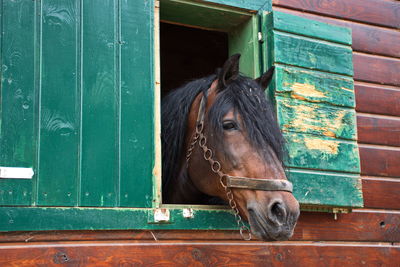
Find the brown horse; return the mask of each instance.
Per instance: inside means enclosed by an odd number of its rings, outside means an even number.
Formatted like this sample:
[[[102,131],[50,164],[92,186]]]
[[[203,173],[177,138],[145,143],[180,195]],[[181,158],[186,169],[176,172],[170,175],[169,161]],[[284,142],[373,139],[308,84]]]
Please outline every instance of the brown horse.
[[[239,55],[234,55],[227,60],[222,69],[217,70],[217,74],[196,80],[177,89],[165,97],[162,104],[163,186],[163,203],[196,204],[211,204],[220,201],[227,203],[249,223],[253,234],[265,240],[285,240],[291,237],[299,215],[299,205],[291,192],[291,184],[286,179],[282,163],[284,140],[277,123],[272,105],[266,100],[264,91],[270,82],[273,74],[273,68],[255,80],[239,75]]]

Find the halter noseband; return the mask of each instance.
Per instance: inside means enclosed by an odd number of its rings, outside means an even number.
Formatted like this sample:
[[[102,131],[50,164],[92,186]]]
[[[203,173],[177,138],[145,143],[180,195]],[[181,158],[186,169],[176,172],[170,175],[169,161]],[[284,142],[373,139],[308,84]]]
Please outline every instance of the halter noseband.
[[[192,141],[187,153],[186,159],[188,165],[195,144],[198,142],[204,153],[204,157],[210,164],[212,171],[220,176],[220,182],[224,188],[239,188],[255,190],[270,191],[284,191],[292,193],[293,189],[293,185],[290,181],[282,179],[265,179],[244,177],[232,176],[226,174],[221,171],[221,165],[218,161],[213,159],[213,151],[205,145],[207,140],[203,133],[204,125],[204,121],[205,113],[207,96],[203,93],[200,104],[197,118],[196,123],[195,133],[192,139]]]

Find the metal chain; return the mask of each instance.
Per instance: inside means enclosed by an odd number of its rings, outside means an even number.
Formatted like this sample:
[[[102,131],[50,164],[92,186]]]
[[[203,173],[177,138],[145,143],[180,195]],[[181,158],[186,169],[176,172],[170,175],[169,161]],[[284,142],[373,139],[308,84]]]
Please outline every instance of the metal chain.
[[[192,138],[192,141],[188,149],[186,156],[187,168],[196,143],[198,142],[200,147],[203,151],[203,155],[204,159],[210,163],[211,169],[214,173],[218,175],[220,183],[224,189],[228,200],[229,205],[233,211],[237,225],[238,225],[240,234],[244,240],[251,240],[252,236],[250,230],[244,223],[241,216],[240,216],[237,204],[234,198],[233,193],[231,189],[225,185],[224,180],[228,175],[221,171],[221,165],[219,161],[213,159],[213,154],[212,150],[207,147],[207,139],[203,132],[204,125],[202,121],[196,126],[196,130]]]

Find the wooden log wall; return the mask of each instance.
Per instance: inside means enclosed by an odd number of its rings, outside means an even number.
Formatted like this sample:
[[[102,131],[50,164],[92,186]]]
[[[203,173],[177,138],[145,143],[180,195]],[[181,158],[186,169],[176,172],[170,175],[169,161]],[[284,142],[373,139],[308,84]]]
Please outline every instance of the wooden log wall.
[[[312,212],[303,212],[291,241],[266,243],[257,241],[241,242],[239,234],[235,231],[83,231],[9,233],[0,235],[0,242],[6,242],[0,249],[0,266],[56,265],[63,263],[72,266],[86,265],[167,266],[271,266],[341,266],[399,266],[400,252],[400,30],[400,2],[391,0],[273,0],[274,9],[312,19],[353,28],[353,58],[354,62],[357,118],[365,208],[356,210],[349,214],[339,214],[336,220],[332,214]]]

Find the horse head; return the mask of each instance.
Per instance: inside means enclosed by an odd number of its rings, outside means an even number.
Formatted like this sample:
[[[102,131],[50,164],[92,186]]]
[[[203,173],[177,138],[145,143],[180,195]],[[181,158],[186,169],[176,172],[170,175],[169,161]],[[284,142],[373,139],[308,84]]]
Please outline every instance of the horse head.
[[[165,187],[167,201],[174,203],[193,203],[206,202],[207,198],[217,197],[227,203],[237,211],[241,217],[249,222],[253,234],[265,240],[285,240],[291,237],[299,215],[299,205],[291,192],[291,184],[287,181],[282,163],[284,140],[271,105],[265,97],[265,90],[270,82],[273,74],[273,68],[255,80],[239,75],[239,55],[234,55],[228,59],[216,75],[205,79],[209,84],[195,94],[187,110],[187,117],[184,138],[175,174],[178,178],[175,182],[180,182],[181,186],[175,186],[172,191],[171,183]],[[262,189],[256,185],[250,186],[241,186],[243,180],[251,184],[261,184]],[[229,187],[228,182],[236,181],[239,185]],[[167,150],[167,145],[162,147]]]

